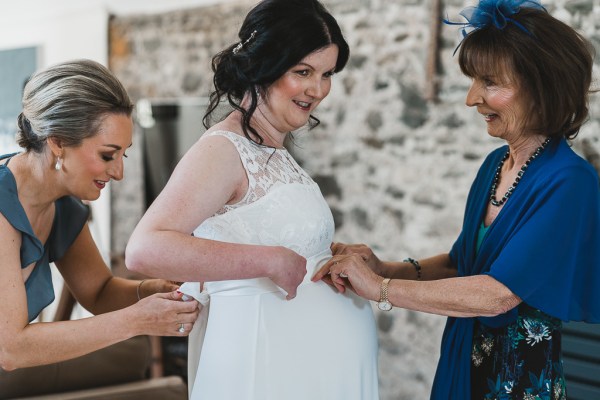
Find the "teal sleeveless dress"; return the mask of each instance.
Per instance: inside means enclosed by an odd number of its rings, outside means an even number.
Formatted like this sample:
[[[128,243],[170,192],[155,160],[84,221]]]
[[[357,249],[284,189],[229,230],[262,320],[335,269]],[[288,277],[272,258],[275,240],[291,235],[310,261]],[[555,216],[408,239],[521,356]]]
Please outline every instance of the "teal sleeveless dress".
[[[55,215],[51,232],[46,243],[42,244],[38,238],[34,235],[33,230],[18,197],[16,181],[7,165],[14,154],[0,156],[0,160],[10,158],[4,165],[0,165],[0,212],[17,231],[21,232],[22,240],[20,251],[21,265],[23,269],[35,262],[35,267],[25,283],[28,309],[28,318],[30,322],[35,319],[44,308],[54,301],[55,296],[51,277],[50,263],[61,259],[80,233],[88,219],[89,213],[89,208],[79,200],[71,196],[62,197],[55,202]]]

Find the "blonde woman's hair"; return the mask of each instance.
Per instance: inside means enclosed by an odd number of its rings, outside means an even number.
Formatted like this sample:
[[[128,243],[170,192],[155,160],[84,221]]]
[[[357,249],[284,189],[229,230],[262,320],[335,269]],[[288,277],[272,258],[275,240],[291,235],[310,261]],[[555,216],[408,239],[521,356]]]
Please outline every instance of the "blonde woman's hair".
[[[60,140],[64,146],[78,146],[82,140],[97,134],[104,118],[109,114],[122,114],[131,116],[133,105],[124,87],[114,75],[105,67],[94,61],[82,59],[61,63],[35,73],[25,85],[22,103],[22,111],[18,117],[17,143],[27,151],[41,152],[45,147],[47,138],[53,137]]]

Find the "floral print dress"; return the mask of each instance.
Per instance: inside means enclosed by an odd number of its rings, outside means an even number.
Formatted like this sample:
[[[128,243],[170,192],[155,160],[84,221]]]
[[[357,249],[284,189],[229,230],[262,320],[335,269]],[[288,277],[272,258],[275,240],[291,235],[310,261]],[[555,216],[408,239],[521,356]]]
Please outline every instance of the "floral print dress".
[[[566,393],[561,354],[561,335],[562,325],[561,321],[523,303],[519,307],[517,321],[507,326],[498,328],[490,328],[477,321],[474,330],[471,369],[472,400],[566,400]]]

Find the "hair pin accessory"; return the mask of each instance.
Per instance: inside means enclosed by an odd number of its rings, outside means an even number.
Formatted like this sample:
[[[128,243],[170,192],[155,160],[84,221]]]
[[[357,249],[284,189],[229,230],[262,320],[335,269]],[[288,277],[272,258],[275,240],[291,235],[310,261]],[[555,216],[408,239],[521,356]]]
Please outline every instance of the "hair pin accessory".
[[[241,42],[236,46],[234,47],[232,51],[235,56],[245,45],[246,45],[253,40],[258,31],[254,30],[246,41],[242,42]]]
[[[545,7],[541,4],[539,0],[480,0],[477,6],[467,7],[459,13],[468,21],[463,23],[459,22],[453,22],[443,19],[444,23],[451,25],[461,25],[463,37],[468,35],[471,31],[483,28],[492,25],[501,30],[505,28],[510,22],[526,33],[530,35],[530,32],[521,24],[510,17],[518,12],[523,8],[531,8],[546,11]]]

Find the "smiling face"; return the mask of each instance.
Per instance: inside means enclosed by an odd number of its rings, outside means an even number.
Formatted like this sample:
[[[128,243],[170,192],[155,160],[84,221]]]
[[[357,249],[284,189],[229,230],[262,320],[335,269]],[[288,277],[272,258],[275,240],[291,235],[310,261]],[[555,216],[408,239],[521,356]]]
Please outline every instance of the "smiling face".
[[[466,104],[471,107],[476,107],[478,112],[483,116],[488,128],[488,132],[491,136],[501,138],[510,142],[515,140],[527,133],[528,127],[533,120],[529,117],[531,110],[530,103],[517,84],[505,74],[491,76],[478,76],[474,77],[466,99]]]
[[[131,117],[123,114],[108,114],[103,118],[99,132],[95,135],[83,140],[78,147],[62,147],[62,157],[63,161],[62,168],[59,173],[63,174],[66,188],[69,193],[83,200],[95,200],[100,196],[100,192],[111,179],[118,180],[123,179],[123,157],[126,157],[125,151],[131,145],[133,125]]]
[[[334,72],[338,55],[338,47],[333,44],[311,53],[287,71],[267,89],[265,102],[258,106],[259,110],[276,130],[283,133],[299,129],[307,123],[312,112],[329,93],[331,86],[331,78]]]

